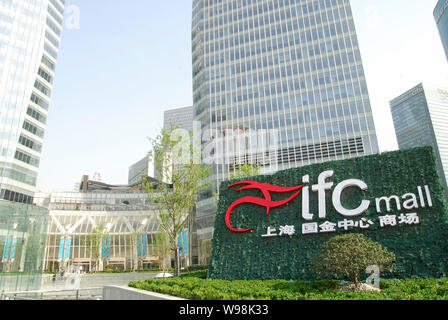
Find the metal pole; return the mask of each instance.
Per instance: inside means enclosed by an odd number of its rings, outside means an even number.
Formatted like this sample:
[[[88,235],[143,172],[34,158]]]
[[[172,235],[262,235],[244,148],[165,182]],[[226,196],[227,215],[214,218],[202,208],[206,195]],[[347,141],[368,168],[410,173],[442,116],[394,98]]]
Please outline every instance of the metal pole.
[[[62,256],[61,264],[60,269],[61,269],[60,272],[64,267],[65,260],[64,262],[65,255],[66,239],[65,234],[64,236]],[[62,272],[61,274],[61,281],[62,279]]]

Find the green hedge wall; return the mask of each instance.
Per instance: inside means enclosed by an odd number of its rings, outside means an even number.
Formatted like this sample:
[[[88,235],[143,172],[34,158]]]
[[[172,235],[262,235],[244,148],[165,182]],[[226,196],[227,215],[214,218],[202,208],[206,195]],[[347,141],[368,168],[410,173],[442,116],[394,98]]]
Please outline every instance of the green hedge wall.
[[[227,189],[236,180],[223,182],[220,187],[220,198],[217,214],[208,276],[212,279],[235,280],[264,280],[268,279],[303,280],[314,280],[319,278],[311,269],[311,262],[321,244],[336,235],[352,232],[360,232],[383,245],[395,253],[397,258],[395,269],[392,273],[383,273],[382,277],[391,278],[428,277],[439,278],[448,276],[448,213],[439,176],[437,172],[434,154],[431,147],[425,147],[339,161],[335,161],[282,171],[270,176],[259,176],[249,179],[255,181],[287,187],[302,185],[302,177],[308,174],[310,178],[310,211],[315,214],[314,222],[326,222],[317,218],[318,210],[317,193],[311,191],[311,185],[316,184],[320,173],[327,170],[333,170],[335,175],[327,181],[335,182],[332,190],[326,192],[327,220],[336,223],[346,218],[333,209],[331,194],[339,182],[349,179],[360,179],[367,183],[369,189],[364,192],[355,188],[346,189],[342,197],[342,203],[347,208],[357,208],[363,199],[372,201],[369,210],[360,217],[348,218],[357,221],[364,217],[376,223],[367,230],[356,229],[351,231],[339,230],[335,233],[325,234],[302,235],[302,223],[306,222],[302,217],[302,195],[284,207],[271,210],[270,216],[266,215],[266,208],[250,204],[240,206],[232,213],[231,224],[237,228],[254,227],[253,231],[246,233],[234,233],[225,226],[225,214],[228,207],[235,201],[244,196],[254,196],[263,198],[261,192],[254,190],[236,192],[237,187]],[[410,211],[418,213],[420,224],[380,228],[379,217],[387,214],[384,208],[382,214],[376,213],[375,198],[396,195],[400,197],[408,193],[418,194],[417,186],[430,186],[433,208],[421,208]],[[278,228],[286,225],[294,225],[297,232],[294,236],[262,238],[268,227]],[[398,212],[393,200],[391,215],[411,213],[405,210]],[[273,195],[274,200],[285,199],[288,195]]]

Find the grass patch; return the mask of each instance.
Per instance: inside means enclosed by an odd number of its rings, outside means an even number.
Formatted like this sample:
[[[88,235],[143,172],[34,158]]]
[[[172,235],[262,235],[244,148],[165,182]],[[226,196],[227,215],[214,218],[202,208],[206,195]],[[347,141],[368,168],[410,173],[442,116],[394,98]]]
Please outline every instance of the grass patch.
[[[206,279],[207,270],[190,273],[178,278],[152,279],[136,282],[130,282],[129,286],[134,288],[171,295],[194,300],[448,300],[448,279],[416,279],[381,281],[382,293],[368,292],[342,292],[337,290],[341,286],[339,281],[331,280],[309,281],[300,281],[290,282],[282,280],[254,281],[236,281],[210,280]]]

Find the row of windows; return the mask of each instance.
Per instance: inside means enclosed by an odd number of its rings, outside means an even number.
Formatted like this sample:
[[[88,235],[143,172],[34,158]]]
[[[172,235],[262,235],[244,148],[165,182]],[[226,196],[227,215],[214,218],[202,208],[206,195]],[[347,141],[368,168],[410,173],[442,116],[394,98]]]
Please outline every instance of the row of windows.
[[[32,93],[30,101],[31,100],[33,102],[46,110],[48,110],[49,104],[47,101],[34,93]]]
[[[59,42],[51,33],[46,30],[45,33],[45,35],[46,39],[50,41],[55,47],[59,47]]]
[[[283,39],[279,38],[278,41],[271,42],[269,41],[263,41],[263,43],[241,46],[239,50],[229,50],[214,54],[205,59],[205,67],[228,63],[232,61],[238,61],[241,59],[256,59],[261,60],[260,54],[271,53],[273,57],[264,57],[269,65],[270,63],[270,59],[277,59],[277,63],[281,56],[285,62],[288,59],[295,61],[301,59],[307,59],[330,53],[335,53],[335,56],[344,55],[345,51],[342,50],[355,48],[357,43],[354,36],[340,37],[339,39],[329,40],[325,42],[323,41],[307,47],[298,43],[294,43],[294,40],[288,40],[287,35]],[[290,47],[290,50],[279,51],[281,49],[285,49]],[[252,60],[248,65],[248,66],[252,64]],[[337,51],[343,51],[338,54]],[[207,48],[207,53],[210,53]]]
[[[47,120],[46,116],[42,114],[30,106],[29,106],[27,110],[27,114],[30,116],[43,124],[46,124],[46,120]]]
[[[264,166],[284,164],[307,161],[320,160],[345,155],[356,155],[363,154],[365,149],[362,138],[358,137],[345,140],[315,144],[301,147],[288,148],[276,151],[277,152],[266,152],[265,155],[258,155],[254,157],[249,155],[242,157],[234,158],[229,168],[230,171],[238,170],[240,166],[247,164],[254,164]],[[277,154],[276,158],[272,159],[272,154]],[[274,160],[271,162],[265,160],[269,159]]]
[[[0,168],[0,176],[7,178],[35,187],[37,182],[37,174],[33,173],[34,174],[27,174],[14,169],[8,168]]]
[[[356,41],[354,36],[341,37],[338,39],[323,41],[308,46],[296,44],[293,39],[288,40],[286,35],[283,40],[278,38],[278,43],[264,40],[261,42],[249,45],[243,46],[238,50],[228,50],[213,54],[204,59],[206,67],[224,64],[228,64],[234,61],[238,61],[245,65],[246,70],[251,67],[253,68],[256,60],[259,66],[277,65],[279,62],[292,61],[297,61],[302,59],[307,60],[314,57],[318,58],[322,55],[323,60],[332,59],[331,53],[334,57],[338,57],[346,55],[345,49],[348,49],[348,54],[352,55],[359,50],[351,50],[356,47]],[[271,53],[268,55],[264,54]]]
[[[42,144],[41,144],[26,137],[22,136],[20,136],[19,141],[20,144],[40,153],[42,150]]]
[[[20,193],[9,190],[3,189],[0,192],[0,198],[5,200],[10,201],[28,204],[32,204],[33,202],[33,197]]]
[[[65,4],[65,0],[50,0],[50,1],[61,15],[63,16],[64,14],[64,9],[62,5],[59,3],[61,2]]]
[[[57,56],[58,56],[57,52],[53,49],[46,43],[45,42],[44,47],[45,51],[49,54],[56,60],[57,60]]]
[[[233,113],[234,119],[239,119],[243,123],[243,114],[246,119],[250,117],[255,117],[247,124],[251,128],[265,129],[281,127],[300,124],[301,126],[318,121],[329,120],[335,120],[351,116],[357,116],[369,112],[368,108],[364,108],[362,101],[358,100],[358,101],[341,105],[320,106],[314,109],[294,110],[286,110],[286,114],[274,115],[275,118],[280,117],[279,121],[273,121],[271,116],[269,116],[269,112],[273,112],[271,108],[266,110],[266,105],[255,109],[249,108],[238,108],[238,113],[236,113],[234,109]],[[217,122],[223,122],[227,120],[231,121],[231,114],[227,116],[225,110],[220,110],[212,113],[212,123]],[[261,121],[259,114],[260,115],[266,115],[267,120]]]
[[[53,79],[52,76],[41,68],[39,68],[38,73],[39,75],[49,83],[51,84],[53,83]]]
[[[309,85],[310,90],[306,91],[305,82],[301,81],[287,82],[286,80],[262,87],[256,87],[252,89],[248,88],[244,89],[237,89],[232,92],[230,88],[221,93],[213,93],[210,97],[210,107],[221,106],[232,103],[234,104],[254,100],[260,98],[260,103],[269,102],[269,97],[274,100],[273,105],[274,110],[279,109],[298,106],[305,106],[323,103],[337,99],[344,99],[358,96],[362,94],[367,95],[368,91],[365,82],[360,83],[356,82],[351,83],[349,78],[346,85],[341,79],[339,85],[321,84],[313,86]],[[200,92],[195,95],[194,99],[196,103],[203,97],[203,93]],[[293,93],[294,90],[301,91],[300,94]],[[287,93],[291,92],[289,99]]]
[[[223,12],[236,11],[240,14],[236,17],[240,20],[254,15],[260,14],[263,12],[273,12],[280,9],[284,9],[292,6],[291,14],[284,16],[287,17],[304,15],[314,13],[312,12],[318,13],[324,10],[338,5],[342,6],[347,3],[346,0],[325,0],[327,1],[317,0],[307,4],[302,0],[298,0],[262,1],[263,5],[257,0],[252,0],[224,1],[212,1],[207,1],[206,5],[209,9],[206,15],[210,17],[221,15]]]
[[[267,11],[267,10],[271,11],[288,6],[293,6],[297,8],[301,7],[304,14],[321,11],[332,6],[347,4],[347,0],[322,0],[308,1],[308,3],[303,3],[307,1],[301,0],[275,0],[277,1],[266,2],[264,5],[264,10]],[[213,9],[213,11],[209,11],[209,15],[217,15],[222,13],[222,7],[224,7],[224,11],[231,10],[236,10],[257,4],[261,2],[258,0],[234,0],[230,2],[227,0],[205,0],[205,6]]]
[[[254,90],[254,92],[238,91],[233,93],[231,97],[222,96],[220,100],[219,98],[215,101],[217,106],[224,105],[227,103],[231,103],[235,104],[260,98],[261,101],[269,101],[269,97],[273,97],[272,108],[274,112],[278,109],[293,107],[318,105],[327,102],[333,102],[334,99],[343,99],[356,97],[362,94],[367,95],[367,88],[365,84],[361,86],[357,83],[353,84],[353,88],[350,84],[346,86],[342,83],[338,86],[323,88],[317,88],[313,91],[303,92],[299,95],[293,96],[291,99],[278,97],[279,94],[288,92],[288,86],[277,83],[269,88],[259,90]],[[268,105],[267,110],[269,111],[270,109]],[[297,87],[296,90],[300,90]]]
[[[47,26],[58,36],[62,35],[61,34],[61,29],[48,17],[47,16],[46,22]]]
[[[36,167],[39,167],[39,164],[40,160],[30,155],[29,155],[17,150],[15,154],[15,159]]]
[[[211,94],[212,100],[214,95],[227,94],[233,93],[234,95],[238,94],[256,95],[261,97],[275,94],[276,88],[279,93],[288,91],[312,89],[320,91],[324,90],[332,85],[337,88],[339,86],[350,95],[351,91],[359,92],[361,85],[356,82],[350,83],[352,79],[363,76],[354,68],[351,69],[347,68],[325,72],[313,72],[313,76],[309,75],[299,78],[298,75],[304,73],[298,71],[302,68],[289,68],[275,69],[265,71],[253,72],[252,75],[240,76],[224,81],[207,82],[211,85],[205,85],[203,89],[206,93]],[[293,76],[297,76],[294,78],[288,78]]]
[[[64,24],[63,23],[63,20],[54,10],[51,6],[48,6],[48,12],[54,20],[55,19],[59,24],[60,25]]]
[[[51,90],[43,84],[40,81],[36,80],[34,86],[37,89],[41,92],[45,94],[46,96],[50,97],[51,95]]]
[[[232,22],[226,23],[227,16],[224,16],[224,25],[221,21],[220,26],[227,25],[218,29],[216,24],[214,32],[206,32],[204,36],[205,42],[221,39],[226,37],[243,33],[252,34],[262,33],[272,37],[289,31],[298,30],[302,30],[302,34],[307,34],[303,41],[312,41],[311,33],[310,26],[313,30],[314,39],[317,39],[318,31],[323,35],[324,31],[326,36],[335,35],[336,29],[340,32],[344,28],[346,33],[349,29],[345,12],[341,7],[341,15],[337,9],[328,11],[328,19],[324,11],[319,15],[291,20],[287,21],[283,16],[281,19],[279,13],[271,13],[264,16],[260,16],[259,19],[242,21],[238,22]],[[208,27],[208,21],[206,21],[205,30],[211,30],[213,26]],[[332,12],[335,17],[333,20]],[[319,26],[317,30],[315,26]]]
[[[55,64],[49,59],[44,55],[42,57],[42,63],[51,70],[54,71],[55,71]]]
[[[306,68],[301,64],[286,64],[280,68],[264,70],[260,68],[254,70],[249,74],[238,74],[234,76],[231,74],[237,70],[229,66],[220,70],[216,69],[216,73],[211,73],[209,77],[215,78],[227,76],[225,82],[225,87],[223,80],[219,79],[212,81],[208,81],[209,86],[203,87],[206,88],[215,86],[221,86],[221,90],[228,88],[238,88],[242,86],[262,84],[264,81],[275,80],[280,81],[282,78],[284,83],[289,77],[296,76],[296,79],[290,79],[289,84],[292,88],[294,82],[300,83],[299,87],[303,88],[322,85],[328,85],[335,82],[340,82],[354,78],[363,77],[363,69],[361,64],[349,66],[339,67],[332,69],[328,69],[311,73],[311,68]],[[205,77],[207,81],[209,78],[206,73]],[[274,79],[271,79],[273,73]],[[300,79],[297,75],[301,75]]]
[[[278,157],[278,164],[290,163],[295,162],[326,159],[337,156],[348,155],[350,156],[362,154],[364,153],[364,148],[362,138],[354,138],[343,141],[339,141],[328,143],[316,144],[316,145],[303,148],[286,149],[281,151]]]
[[[39,137],[42,138],[44,137],[44,130],[35,126],[27,121],[24,121],[23,128],[24,129],[28,131],[33,134],[34,134]]]
[[[339,121],[328,122],[328,123],[317,126],[289,127],[289,129],[285,126],[279,127],[277,123],[274,125],[271,119],[268,123],[268,128],[264,126],[258,129],[269,129],[280,128],[283,130],[278,132],[278,139],[270,144],[270,148],[274,144],[285,145],[288,143],[297,145],[303,143],[303,141],[318,141],[319,138],[324,139],[333,137],[338,137],[342,135],[358,134],[361,132],[367,133],[367,129],[374,131],[374,124],[371,116],[369,116],[366,122],[366,118],[343,119]],[[249,152],[249,150],[254,150],[260,147],[259,145],[252,145],[249,143],[255,143],[252,141],[241,144],[245,147],[245,152]],[[236,153],[237,149],[233,150],[228,150],[227,153]]]
[[[308,12],[301,11],[300,6],[284,7],[279,11],[267,8],[267,4],[266,3],[263,11],[262,6],[247,8],[247,10],[234,10],[232,15],[231,10],[225,10],[226,14],[213,18],[209,15],[209,19],[205,21],[205,30],[206,30],[227,24],[239,27],[239,31],[248,30],[261,26],[268,25],[272,25],[277,21],[286,21],[289,23],[293,22],[296,24],[295,29],[298,27],[302,30],[311,25],[321,24],[327,22],[332,23],[346,18],[346,14],[343,6],[339,7],[340,11],[335,6],[332,11],[329,6],[327,11],[323,8],[313,15],[307,16]],[[256,19],[245,19],[252,16]],[[262,13],[266,13],[264,17]],[[233,27],[235,31],[237,28]]]

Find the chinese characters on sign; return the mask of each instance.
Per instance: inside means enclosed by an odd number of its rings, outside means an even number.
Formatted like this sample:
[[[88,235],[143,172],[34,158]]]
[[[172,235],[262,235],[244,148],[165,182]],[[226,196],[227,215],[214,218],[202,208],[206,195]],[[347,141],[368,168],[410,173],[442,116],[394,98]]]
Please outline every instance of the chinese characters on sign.
[[[296,231],[296,227],[287,225],[285,226],[280,226],[278,230],[272,227],[267,227],[267,233],[261,236],[264,238],[299,235],[300,234],[305,235],[323,233],[332,233],[337,232],[338,228],[340,230],[348,231],[356,229],[368,229],[375,224],[374,222],[363,217],[361,220],[357,221],[345,219],[334,223],[327,221],[321,224],[317,223],[303,223],[301,233]],[[395,227],[399,225],[416,225],[420,223],[420,219],[417,213],[412,213],[408,214],[394,215],[379,216],[379,222],[380,228],[391,227]]]

